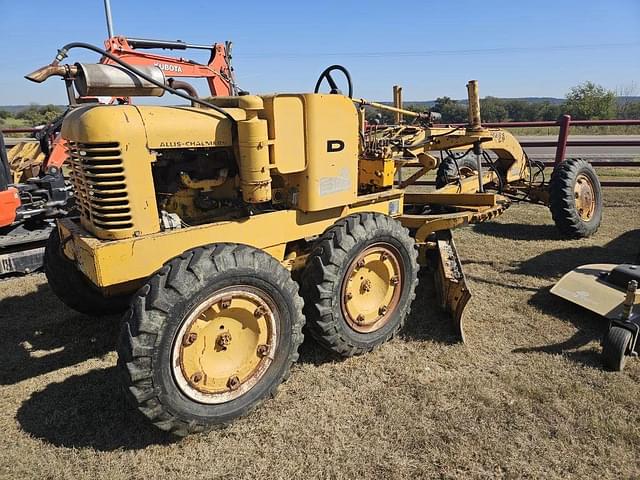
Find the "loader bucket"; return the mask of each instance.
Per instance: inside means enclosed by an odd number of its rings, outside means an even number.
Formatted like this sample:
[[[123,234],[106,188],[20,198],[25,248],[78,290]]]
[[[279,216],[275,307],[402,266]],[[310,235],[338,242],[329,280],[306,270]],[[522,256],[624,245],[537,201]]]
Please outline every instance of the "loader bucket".
[[[37,175],[44,160],[45,156],[41,149],[39,142],[30,141],[19,142],[8,151],[8,161],[12,174],[12,178],[10,183],[21,183],[32,177]]]

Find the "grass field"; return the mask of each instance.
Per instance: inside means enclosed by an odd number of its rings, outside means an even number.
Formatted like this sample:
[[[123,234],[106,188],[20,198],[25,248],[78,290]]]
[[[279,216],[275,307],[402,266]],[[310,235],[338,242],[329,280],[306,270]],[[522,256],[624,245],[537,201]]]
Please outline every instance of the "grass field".
[[[0,281],[0,478],[207,478],[561,478],[640,478],[640,413],[637,407],[640,394],[640,362],[630,361],[623,374],[604,372],[600,365],[598,342],[607,322],[551,296],[547,290],[566,271],[582,263],[632,261],[640,247],[640,189],[606,189],[604,222],[596,236],[583,241],[560,240],[546,208],[517,204],[494,222],[457,230],[455,236],[473,294],[466,315],[468,344],[456,343],[446,317],[436,309],[428,280],[422,281],[413,312],[402,335],[370,355],[339,361],[307,341],[301,347],[301,359],[278,397],[224,430],[176,441],[148,427],[128,406],[117,386],[114,346],[119,319],[96,320],[70,311],[53,296],[42,274]]]

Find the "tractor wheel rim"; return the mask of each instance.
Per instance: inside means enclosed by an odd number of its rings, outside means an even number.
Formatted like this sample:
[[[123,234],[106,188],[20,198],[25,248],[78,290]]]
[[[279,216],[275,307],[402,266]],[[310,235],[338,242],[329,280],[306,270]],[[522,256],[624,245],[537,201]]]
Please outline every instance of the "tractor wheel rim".
[[[273,362],[277,344],[277,319],[279,312],[272,299],[262,290],[249,286],[233,286],[218,291],[198,305],[183,322],[174,340],[172,351],[172,363],[174,377],[181,391],[192,400],[207,404],[216,404],[230,401],[243,395],[256,385]]]
[[[596,203],[595,189],[592,181],[586,174],[581,174],[577,176],[574,187],[575,207],[578,214],[582,220],[589,221],[592,217],[595,211]]]
[[[403,286],[403,273],[401,265],[400,254],[394,247],[385,243],[378,243],[368,247],[359,254],[348,266],[343,282],[341,292],[341,304],[342,312],[347,323],[354,331],[361,333],[368,333],[381,329],[396,313]]]

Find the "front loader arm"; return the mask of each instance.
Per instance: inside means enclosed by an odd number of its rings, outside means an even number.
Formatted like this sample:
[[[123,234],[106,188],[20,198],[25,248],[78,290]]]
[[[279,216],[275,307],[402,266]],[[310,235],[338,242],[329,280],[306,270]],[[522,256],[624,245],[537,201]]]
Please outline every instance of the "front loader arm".
[[[211,55],[207,65],[200,64],[184,58],[179,58],[144,52],[133,48],[125,37],[112,37],[105,41],[105,49],[122,60],[134,66],[157,66],[168,76],[190,78],[204,78],[207,82],[212,96],[230,96],[234,94],[233,76],[225,45],[221,44],[215,44],[211,46]],[[100,64],[117,65],[114,61],[108,58],[102,58]],[[143,48],[153,48],[152,44]]]

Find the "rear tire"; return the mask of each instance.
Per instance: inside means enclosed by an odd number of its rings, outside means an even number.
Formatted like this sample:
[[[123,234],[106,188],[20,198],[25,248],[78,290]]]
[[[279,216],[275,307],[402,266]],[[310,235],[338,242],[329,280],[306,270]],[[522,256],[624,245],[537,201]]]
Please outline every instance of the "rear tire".
[[[581,159],[568,159],[556,166],[552,174],[549,186],[549,206],[554,222],[561,233],[568,238],[583,238],[593,235],[598,229],[602,220],[603,200],[601,185],[594,169],[589,163]]]
[[[613,371],[622,371],[625,366],[627,358],[626,354],[632,339],[632,335],[631,332],[623,328],[616,326],[612,326],[607,333],[603,342],[602,356],[605,367]]]
[[[338,221],[319,238],[308,258],[302,282],[302,288],[309,331],[322,346],[342,356],[352,356],[370,351],[393,337],[402,326],[410,311],[418,281],[417,253],[414,240],[395,219],[379,213],[363,213],[351,215]]]
[[[248,412],[264,400],[275,395],[277,388],[289,375],[291,365],[297,360],[304,322],[298,288],[287,270],[275,259],[263,251],[244,245],[221,243],[190,250],[166,263],[136,294],[125,317],[118,347],[118,364],[131,399],[136,408],[158,428],[179,436],[206,431],[224,425]]]
[[[123,313],[128,307],[131,295],[122,295],[106,297],[101,294],[84,274],[77,269],[73,262],[66,258],[62,251],[58,229],[54,228],[50,235],[45,248],[44,259],[44,269],[49,285],[58,298],[69,307],[81,313],[93,316],[102,316]]]

